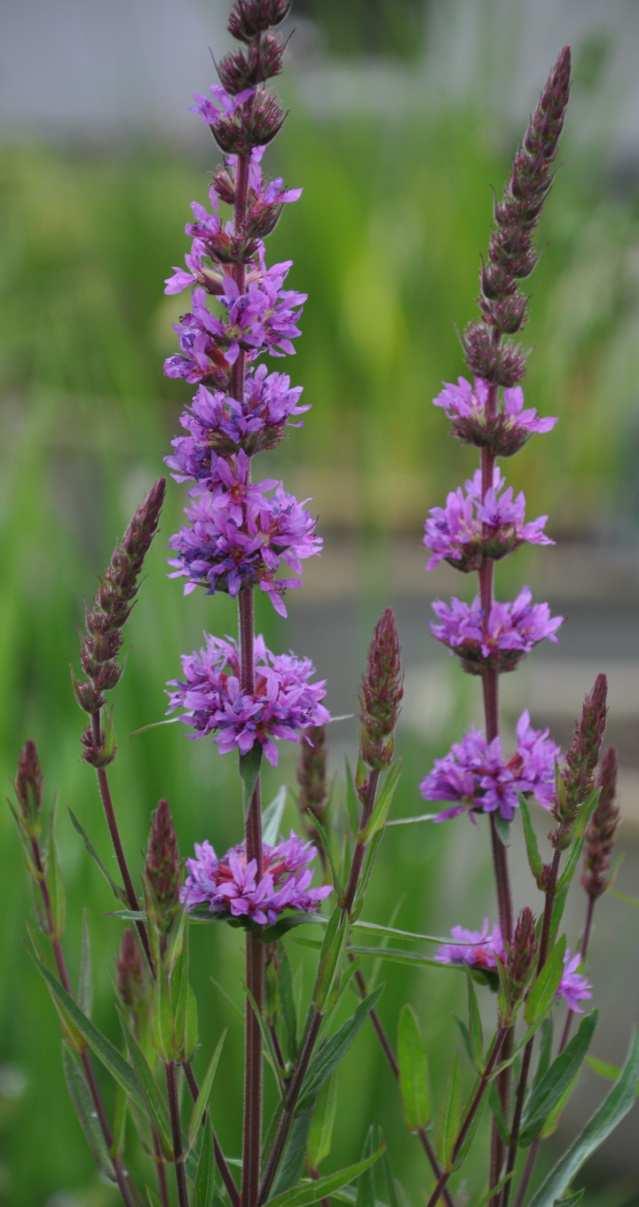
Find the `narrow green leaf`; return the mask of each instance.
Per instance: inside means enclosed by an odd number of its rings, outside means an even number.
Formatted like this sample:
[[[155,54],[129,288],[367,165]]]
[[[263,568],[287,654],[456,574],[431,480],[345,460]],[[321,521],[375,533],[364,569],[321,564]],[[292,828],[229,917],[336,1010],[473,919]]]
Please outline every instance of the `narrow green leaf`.
[[[379,987],[359,1003],[352,1016],[331,1036],[320,1045],[310,1064],[302,1089],[299,1100],[300,1109],[315,1099],[320,1090],[349,1050],[370,1011],[377,1004],[383,988]]]
[[[361,1176],[358,1182],[356,1207],[370,1207],[370,1204],[375,1202],[377,1197],[376,1167],[372,1164]],[[384,1141],[378,1124],[371,1124],[365,1140],[362,1152],[362,1158],[368,1158],[378,1150]]]
[[[393,819],[387,822],[387,827],[396,826],[402,826],[413,825],[436,821],[438,814],[430,813],[404,818],[399,818]]]
[[[216,1169],[213,1152],[212,1132],[209,1126],[202,1128],[202,1135],[193,1188],[193,1200],[197,1207],[212,1207],[217,1180]]]
[[[573,1079],[567,1086],[557,1103],[544,1121],[539,1135],[541,1140],[545,1140],[554,1134],[558,1126],[562,1114],[575,1089],[579,1079],[579,1070]]]
[[[273,845],[277,843],[287,798],[287,790],[285,786],[282,786],[271,803],[264,810],[262,816],[262,831],[264,844]]]
[[[495,829],[503,846],[508,847],[510,843],[510,828],[512,823],[507,821],[499,814],[495,814]]]
[[[552,1057],[553,1037],[554,1028],[552,1014],[550,1014],[544,1020],[541,1026],[541,1031],[539,1053],[533,1088],[534,1089],[545,1074],[550,1065]]]
[[[395,937],[413,941],[428,942],[440,945],[450,942],[450,936],[445,937],[426,933],[413,932],[397,928],[393,926],[374,923],[360,919],[353,923],[353,930],[366,930],[386,936]],[[473,947],[473,943],[461,941],[457,946],[464,946]]]
[[[541,1131],[546,1120],[572,1084],[584,1060],[596,1026],[598,1015],[597,1011],[593,1011],[582,1019],[576,1033],[546,1072],[537,1082],[532,1091],[524,1113],[520,1133],[520,1143],[525,1146],[531,1143]]]
[[[348,935],[348,917],[338,905],[330,916],[322,946],[313,997],[313,1004],[319,1011],[323,1010],[333,987]]]
[[[171,1152],[171,1136],[169,1119],[164,1097],[160,1091],[144,1051],[128,1025],[124,1012],[118,1008],[120,1020],[126,1043],[131,1065],[138,1080],[145,1107],[145,1113],[155,1131],[158,1135],[167,1154]]]
[[[60,869],[54,825],[54,821],[52,819],[46,862],[46,877],[55,935],[59,938],[64,934],[66,915],[66,900],[63,882]]]
[[[92,987],[92,971],[90,937],[87,911],[83,909],[82,916],[80,969],[78,981],[77,1000],[80,1007],[87,1016],[91,1016],[93,996]]]
[[[593,1056],[586,1056],[586,1062],[593,1071],[599,1076],[606,1080],[614,1082],[619,1076],[621,1070],[619,1065],[609,1062],[605,1062],[598,1058]]]
[[[49,970],[38,958],[34,957],[39,969],[63,1014],[72,1026],[82,1037],[113,1078],[136,1103],[141,1110],[146,1114],[146,1105],[137,1076],[132,1068],[107,1037],[102,1034],[80,1009],[72,998]]]
[[[290,1061],[294,1061],[297,1053],[297,1015],[291,968],[285,945],[282,942],[279,946],[279,965],[277,982],[280,1013],[283,1024],[284,1045],[285,1055]]]
[[[189,1123],[187,1139],[187,1147],[189,1151],[193,1146],[198,1135],[206,1112],[219,1062],[226,1037],[226,1030],[220,1037],[210,1061],[204,1078],[200,1086],[198,1096],[193,1108]]]
[[[80,1058],[70,1045],[63,1041],[62,1047],[63,1069],[67,1088],[86,1141],[99,1169],[109,1180],[113,1182],[113,1166],[96,1115],[94,1105],[86,1081]]]
[[[543,863],[539,850],[537,839],[531,818],[529,807],[525,798],[520,795],[519,802],[526,847],[529,866],[535,882],[539,884],[543,870]]]
[[[310,1166],[316,1169],[330,1156],[337,1103],[337,1078],[331,1077],[327,1082],[318,1097],[310,1127],[307,1150]]]
[[[636,1097],[636,1085],[639,1074],[639,1032],[632,1039],[627,1058],[619,1078],[606,1097],[594,1113],[582,1131],[548,1175],[530,1203],[530,1207],[552,1207],[570,1187],[575,1177],[585,1162],[604,1142],[633,1107]]]
[[[240,776],[243,784],[245,814],[253,796],[260,772],[262,757],[262,747],[256,743],[248,753],[240,756],[239,763]]]
[[[352,768],[349,760],[345,759],[346,806],[352,831],[356,833],[359,828],[359,821],[361,809],[361,802],[355,785],[355,781]]]
[[[122,1157],[124,1152],[126,1140],[126,1131],[129,1109],[128,1098],[120,1086],[116,1087],[113,1127],[113,1145],[115,1153]]]
[[[479,1070],[483,1065],[483,1050],[484,1044],[482,1023],[473,978],[469,971],[467,975],[468,1015],[468,1029],[471,1047],[471,1059]]]
[[[455,1055],[449,1080],[449,1091],[443,1120],[442,1137],[442,1144],[443,1160],[445,1168],[452,1168],[452,1154],[459,1131],[462,1107],[461,1082],[458,1057]]]
[[[490,1084],[487,1096],[490,1110],[495,1121],[500,1137],[507,1146],[509,1142],[509,1129],[500,1098],[497,1082],[495,1080]],[[489,1192],[488,1198],[492,1197]]]
[[[68,811],[70,819],[74,828],[82,840],[88,854],[95,864],[116,898],[121,901],[126,900],[123,891],[112,878],[75,813],[69,807]]]
[[[552,1007],[562,976],[566,941],[563,935],[555,945],[551,953],[532,986],[525,1004],[525,1018],[528,1025],[533,1026],[540,1022],[547,1014]]]
[[[309,1106],[295,1116],[279,1171],[273,1189],[273,1195],[280,1194],[297,1186],[303,1174],[313,1107]]]
[[[401,761],[395,761],[387,773],[382,785],[378,791],[374,807],[370,818],[361,836],[363,842],[370,843],[374,836],[384,828],[393,799],[398,786],[401,772]]]
[[[421,1031],[416,1014],[411,1005],[405,1003],[400,1012],[398,1027],[397,1054],[400,1072],[400,1089],[406,1126],[411,1132],[427,1126],[431,1119],[428,1061]]]
[[[397,948],[377,946],[368,946],[349,944],[347,950],[351,954],[372,956],[384,960],[414,967],[415,965],[432,967],[442,970],[465,974],[465,965],[444,964],[434,958],[423,956],[421,954]],[[297,941],[311,945],[313,941],[303,940]]]
[[[370,1156],[336,1172],[325,1176],[315,1181],[303,1184],[296,1188],[268,1200],[268,1207],[305,1207],[318,1201],[354,1181],[380,1158],[384,1150],[381,1148]]]

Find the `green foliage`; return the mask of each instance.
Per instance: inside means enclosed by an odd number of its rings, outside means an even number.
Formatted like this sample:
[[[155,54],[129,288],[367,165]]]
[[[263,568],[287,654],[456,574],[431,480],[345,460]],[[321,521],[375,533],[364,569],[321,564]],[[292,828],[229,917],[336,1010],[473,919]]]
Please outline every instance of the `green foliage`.
[[[410,1131],[414,1131],[427,1126],[431,1116],[428,1058],[417,1016],[412,1006],[408,1003],[403,1006],[399,1016],[397,1052],[400,1074],[400,1087],[406,1125]]]

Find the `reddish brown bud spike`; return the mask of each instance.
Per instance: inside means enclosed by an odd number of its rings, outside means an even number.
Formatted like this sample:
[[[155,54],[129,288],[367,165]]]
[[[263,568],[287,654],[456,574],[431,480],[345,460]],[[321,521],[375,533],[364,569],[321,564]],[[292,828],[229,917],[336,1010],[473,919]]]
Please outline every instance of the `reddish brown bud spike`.
[[[300,744],[300,757],[297,772],[297,777],[300,790],[299,802],[301,811],[321,820],[327,795],[326,772],[326,729],[323,725],[306,730]]]
[[[123,934],[117,960],[117,991],[122,1002],[128,1009],[136,1009],[144,999],[146,974],[144,962],[137,938],[132,928],[126,928]]]
[[[560,789],[554,813],[560,824],[552,839],[555,846],[562,850],[568,844],[579,807],[583,805],[593,790],[595,773],[605,730],[607,711],[607,677],[603,674],[598,674],[591,692],[585,697],[580,717],[567,753],[560,783]]]
[[[362,681],[360,696],[361,736],[361,757],[374,769],[379,770],[390,763],[393,755],[393,735],[397,722],[400,704],[403,694],[403,680],[400,656],[400,643],[393,611],[386,608],[376,625],[369,649],[367,670]]]
[[[617,758],[615,749],[610,747],[605,753],[601,763],[598,778],[600,796],[586,835],[582,884],[589,896],[596,898],[604,892],[609,884],[610,861],[620,817],[620,811],[615,802],[617,781]]]
[[[172,909],[178,904],[181,870],[181,866],[176,833],[168,803],[162,799],[153,815],[149,836],[145,868],[146,880],[157,906],[163,911]]]
[[[513,938],[508,955],[508,970],[515,990],[525,985],[534,962],[537,946],[535,931],[535,919],[531,909],[526,907],[521,912],[518,918]]]
[[[28,740],[23,746],[19,757],[15,782],[16,795],[25,820],[33,820],[42,807],[43,776],[36,746],[32,740]]]

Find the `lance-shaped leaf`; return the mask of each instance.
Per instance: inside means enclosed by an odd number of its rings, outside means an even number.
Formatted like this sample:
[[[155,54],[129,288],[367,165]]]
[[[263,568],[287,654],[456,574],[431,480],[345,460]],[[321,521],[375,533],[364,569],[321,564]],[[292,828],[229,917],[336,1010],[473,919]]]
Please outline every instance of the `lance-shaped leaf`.
[[[529,867],[535,882],[539,885],[541,881],[543,870],[543,862],[539,850],[537,839],[526,799],[520,795],[519,802],[519,809],[522,820]]]
[[[428,1125],[431,1115],[429,1084],[428,1060],[421,1031],[417,1017],[411,1005],[405,1004],[400,1012],[398,1028],[397,1052],[400,1074],[400,1088],[405,1121],[408,1130],[415,1131]]]
[[[305,1105],[313,1101],[323,1086],[345,1056],[366,1019],[380,997],[382,990],[380,986],[360,1002],[352,1016],[331,1036],[320,1045],[310,1064],[302,1089],[298,1106],[303,1109]]]
[[[226,1031],[224,1031],[217,1044],[203,1080],[200,1086],[198,1096],[194,1105],[188,1128],[187,1148],[191,1149],[195,1142],[205,1115],[226,1036]]]
[[[341,1170],[278,1195],[268,1200],[268,1207],[304,1207],[317,1202],[343,1187],[355,1181],[381,1157],[385,1149],[381,1148],[369,1156]]]
[[[310,1166],[315,1169],[319,1169],[324,1160],[330,1156],[337,1103],[337,1080],[333,1077],[328,1080],[318,1097],[316,1106],[313,1114],[308,1137],[307,1153]]]
[[[107,1037],[102,1034],[80,1009],[61,984],[37,956],[33,957],[63,1017],[68,1023],[71,1029],[80,1035],[114,1079],[131,1098],[142,1112],[146,1114],[146,1103],[136,1073]]]
[[[323,1010],[332,990],[348,935],[348,920],[344,911],[338,905],[330,917],[322,945],[313,997],[313,1004],[319,1011]]]
[[[282,786],[273,800],[262,812],[262,835],[264,843],[271,846],[277,843],[287,798],[287,787]]]
[[[69,807],[68,811],[70,819],[74,828],[81,838],[88,854],[99,870],[101,874],[116,898],[121,901],[127,901],[123,891],[112,878],[75,813]]]
[[[462,1096],[459,1061],[456,1055],[453,1060],[452,1070],[449,1079],[449,1091],[443,1119],[442,1134],[442,1147],[443,1159],[445,1168],[449,1169],[453,1167],[453,1151],[460,1127],[462,1108]]]
[[[529,1145],[541,1132],[545,1122],[571,1086],[584,1060],[596,1026],[598,1016],[597,1011],[593,1011],[583,1018],[576,1033],[560,1054],[534,1086],[523,1117],[520,1133],[520,1144]]]
[[[375,1203],[377,1196],[377,1188],[376,1169],[375,1165],[371,1165],[361,1176],[358,1182],[357,1192],[356,1207],[369,1207],[370,1203]],[[379,1124],[371,1124],[366,1137],[362,1153],[362,1158],[368,1158],[385,1145]]]
[[[563,971],[566,940],[563,935],[555,945],[551,953],[532,986],[527,998],[525,1008],[525,1019],[529,1026],[534,1026],[542,1021],[551,1009],[560,984]]]
[[[82,918],[80,971],[78,979],[77,1000],[80,1007],[87,1016],[91,1016],[93,995],[92,986],[92,973],[90,939],[87,911],[83,909]]]
[[[636,1085],[639,1074],[639,1032],[633,1036],[626,1061],[619,1078],[607,1096],[594,1113],[580,1134],[548,1175],[530,1203],[530,1207],[553,1207],[569,1189],[573,1180],[585,1162],[604,1142],[633,1107],[636,1099]]]
[[[193,1182],[193,1200],[200,1207],[212,1207],[218,1182],[215,1162],[213,1158],[213,1146],[211,1130],[207,1125],[202,1131],[200,1147],[195,1175]]]
[[[374,807],[369,820],[361,836],[361,840],[365,843],[369,843],[376,834],[384,828],[393,799],[398,786],[401,772],[401,764],[397,761],[391,766],[384,779],[382,786],[378,791]]]
[[[164,1098],[159,1089],[145,1054],[132,1031],[127,1025],[124,1012],[119,1009],[120,1020],[125,1037],[131,1066],[137,1077],[145,1105],[145,1113],[159,1137],[167,1155],[172,1151],[172,1141],[168,1113]]]
[[[89,1148],[99,1169],[109,1180],[113,1181],[113,1167],[96,1114],[95,1108],[86,1081],[81,1059],[68,1043],[63,1042],[62,1049],[64,1075],[68,1091]]]
[[[239,763],[240,776],[242,781],[244,793],[244,803],[245,811],[248,810],[259,777],[262,759],[262,747],[256,743],[248,753],[240,756]]]
[[[468,970],[467,979],[468,1011],[468,1030],[471,1052],[471,1057],[476,1068],[480,1069],[483,1064],[483,1032],[480,1013],[472,974]]]

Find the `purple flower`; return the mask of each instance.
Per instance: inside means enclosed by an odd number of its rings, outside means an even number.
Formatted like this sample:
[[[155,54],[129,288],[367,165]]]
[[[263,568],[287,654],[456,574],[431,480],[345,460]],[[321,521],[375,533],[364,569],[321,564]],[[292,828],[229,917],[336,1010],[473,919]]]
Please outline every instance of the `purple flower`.
[[[557,996],[565,1001],[568,1009],[576,1013],[583,1013],[583,1007],[581,1003],[592,998],[592,986],[585,976],[577,972],[582,960],[580,953],[574,954],[567,949],[564,956],[564,969]]]
[[[181,891],[181,901],[188,910],[205,904],[212,914],[246,918],[259,925],[272,925],[285,910],[313,912],[332,891],[331,885],[311,888],[312,873],[309,866],[317,854],[314,846],[292,833],[288,839],[274,846],[264,845],[262,875],[258,878],[256,860],[247,861],[244,842],[232,848],[219,859],[208,840],[195,846],[195,857],[186,861],[188,874]]]
[[[252,484],[249,480],[249,458],[242,451],[228,461],[220,457],[213,458],[206,489],[196,489],[186,510],[187,524],[170,538],[170,546],[177,556],[169,563],[174,569],[172,577],[186,577],[185,593],[189,594],[200,584],[212,595],[221,590],[235,597],[244,586],[256,585],[268,595],[275,610],[281,615],[287,615],[282,595],[286,589],[299,587],[301,583],[301,561],[322,551],[322,540],[315,533],[316,521],[299,501],[274,479]],[[292,578],[277,577],[283,564],[293,572]]]
[[[462,964],[480,971],[496,971],[497,961],[504,963],[506,954],[500,929],[497,924],[491,929],[489,919],[484,919],[481,931],[474,931],[458,926],[451,927],[451,935],[457,942],[439,946],[435,959],[442,963],[451,965]],[[574,955],[567,950],[564,957],[564,969],[561,981],[556,994],[556,1001],[563,1000],[571,1011],[583,1013],[582,1002],[592,997],[592,988],[590,982],[576,971],[582,959],[579,954]]]
[[[500,928],[497,924],[491,929],[488,919],[484,919],[481,931],[472,931],[460,926],[452,926],[450,935],[459,942],[439,946],[435,959],[441,963],[463,965],[482,971],[496,971],[498,959],[502,964],[505,960],[505,951]]]
[[[524,542],[542,545],[554,544],[543,531],[548,516],[543,516],[531,522],[525,523],[525,497],[522,491],[514,498],[512,487],[508,487],[499,469],[495,467],[492,486],[482,498],[482,475],[480,469],[465,483],[465,487],[448,494],[445,508],[431,508],[425,524],[423,545],[433,553],[426,565],[431,571],[444,559],[461,571],[478,570],[485,556],[496,560],[511,552]]]
[[[512,820],[522,794],[532,794],[542,807],[549,809],[553,804],[555,781],[555,765],[560,754],[559,747],[550,739],[548,730],[536,730],[532,728],[527,710],[520,717],[516,728],[517,750],[507,762],[503,755],[500,737],[488,742],[480,731],[472,728],[459,743],[454,744],[446,755],[435,762],[433,769],[420,784],[421,795],[425,800],[458,802],[435,816],[437,821],[447,820],[467,811],[471,817],[478,812],[497,812],[506,821]]]
[[[241,118],[245,103],[253,98],[255,94],[255,88],[248,88],[234,95],[227,93],[223,86],[219,84],[214,84],[209,87],[210,97],[200,94],[195,94],[192,112],[197,114],[214,130],[224,123],[237,120],[241,130]]]
[[[525,586],[513,602],[493,603],[485,625],[479,596],[470,605],[453,596],[451,602],[437,601],[432,605],[439,622],[430,624],[433,635],[461,658],[464,670],[479,675],[484,667],[493,668],[501,672],[512,671],[524,655],[531,651],[542,640],[558,641],[556,633],[562,622],[563,617],[552,617],[547,603],[533,604],[530,589]]]
[[[331,717],[323,703],[326,693],[324,681],[310,682],[315,671],[311,660],[270,653],[261,637],[256,637],[254,647],[255,669],[255,687],[252,693],[241,689],[239,653],[236,642],[206,635],[204,648],[182,658],[183,679],[171,682],[169,713],[182,710],[182,721],[193,729],[193,737],[198,738],[214,733],[221,754],[237,748],[242,755],[248,753],[256,743],[261,745],[265,756],[272,765],[277,765],[278,751],[274,739],[298,741],[306,727],[326,724]]]
[[[454,433],[459,439],[491,450],[495,455],[509,456],[517,452],[533,434],[542,434],[551,430],[557,422],[556,418],[540,418],[534,408],[524,409],[524,395],[520,386],[504,389],[502,407],[498,403],[495,415],[489,419],[486,413],[486,405],[489,389],[488,382],[476,377],[473,387],[464,377],[459,377],[457,384],[447,383],[434,401],[434,405],[442,408],[452,424]]]
[[[193,480],[202,481],[210,477],[216,453],[231,453],[241,449],[249,455],[274,447],[283,437],[286,426],[302,426],[291,421],[311,408],[299,405],[302,387],[291,387],[289,377],[282,373],[269,373],[263,364],[247,374],[242,403],[223,391],[212,392],[203,386],[198,389],[191,405],[181,416],[180,422],[189,435],[178,437],[172,441],[173,455],[165,459],[177,481]]]

